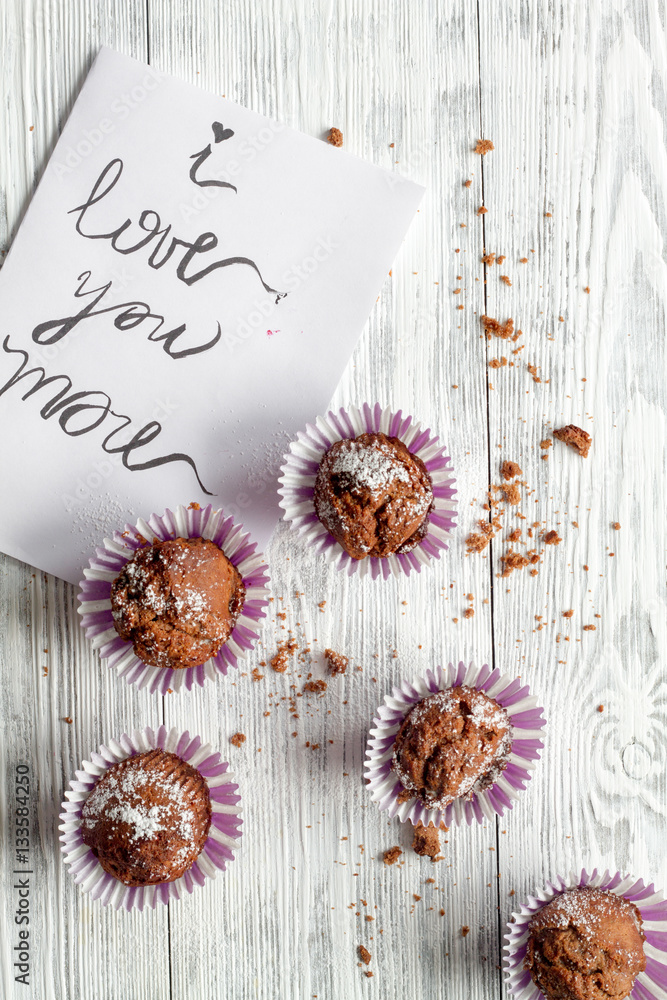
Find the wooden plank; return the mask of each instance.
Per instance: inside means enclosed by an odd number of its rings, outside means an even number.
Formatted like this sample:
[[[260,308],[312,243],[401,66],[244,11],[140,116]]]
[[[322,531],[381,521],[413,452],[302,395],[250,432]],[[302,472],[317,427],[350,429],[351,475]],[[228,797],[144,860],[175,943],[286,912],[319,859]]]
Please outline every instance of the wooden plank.
[[[102,742],[134,727],[161,720],[161,705],[147,695],[138,694],[101,666],[79,629],[74,588],[0,555],[0,662],[4,681],[0,695],[0,753],[4,764],[0,776],[3,840],[2,890],[8,924],[0,942],[0,991],[5,998],[28,995],[24,985],[14,982],[13,948],[18,942],[14,913],[19,900],[13,883],[14,845],[14,780],[16,764],[27,762],[33,779],[31,817],[31,995],[47,998],[109,996],[165,998],[169,996],[168,914],[166,910],[130,915],[99,907],[77,889],[61,861],[57,816],[65,788],[78,766]],[[29,0],[2,6],[3,75],[6,97],[0,108],[0,131],[5,155],[0,159],[0,249],[6,250],[99,44],[111,44],[141,59],[147,54],[144,3],[90,2],[55,5]]]
[[[664,347],[665,269],[663,240],[667,167],[663,131],[665,27],[651,3],[639,3],[622,13],[600,4],[511,5],[487,10],[481,26],[482,110],[485,135],[497,145],[484,161],[486,250],[507,255],[504,265],[487,268],[487,313],[502,320],[511,315],[524,334],[519,343],[489,342],[489,357],[508,356],[516,365],[490,372],[489,404],[493,483],[502,458],[520,463],[526,483],[520,508],[527,521],[508,511],[507,527],[521,527],[524,543],[529,524],[557,531],[563,542],[551,547],[532,539],[542,558],[536,578],[524,570],[493,582],[498,663],[521,672],[546,706],[549,723],[547,751],[527,800],[507,822],[500,853],[503,921],[518,899],[552,874],[582,867],[611,867],[667,884],[662,832],[667,806],[664,760],[665,609],[664,556],[665,364]],[[554,428],[573,422],[594,435],[590,456],[585,460],[559,442],[545,453],[539,446]],[[507,530],[493,544],[494,571],[506,546]],[[535,364],[540,382],[534,381],[526,365]],[[509,352],[520,343],[526,346],[517,356]],[[507,273],[511,288],[499,281]]]
[[[363,670],[331,681],[326,697],[303,710],[296,726],[269,692],[287,695],[304,677],[275,677],[269,667],[258,684],[242,676],[195,696],[169,699],[165,708],[169,722],[198,731],[220,746],[241,778],[246,820],[242,856],[218,883],[171,910],[173,991],[175,996],[339,997],[420,995],[462,997],[492,997],[498,994],[496,904],[495,827],[451,832],[445,861],[435,866],[411,853],[409,832],[380,818],[363,786],[362,769],[367,730],[375,708],[394,683],[449,658],[490,657],[491,641],[487,567],[471,564],[463,586],[460,542],[432,573],[382,585],[346,579],[305,552],[289,532],[281,529],[269,551],[276,610],[288,615],[284,623],[313,654],[300,669],[322,677],[321,654],[327,644],[350,654]],[[175,3],[151,2],[151,51],[155,67],[199,83],[317,136],[334,124],[343,130],[346,149],[426,183],[429,191],[336,395],[336,404],[378,399],[415,414],[440,432],[451,448],[465,503],[474,483],[487,480],[483,348],[471,315],[451,321],[448,301],[461,266],[451,242],[465,199],[460,165],[468,163],[478,106],[476,21],[466,13],[446,20],[432,4],[427,12],[369,3],[328,10],[283,4],[271,8],[237,3],[225,9],[201,0],[184,11]],[[271,656],[282,633],[279,618],[264,629],[260,660]],[[378,860],[383,849],[401,843],[406,864],[389,869]],[[358,966],[357,947],[362,942],[372,953],[370,981]],[[463,624],[464,593],[474,591],[477,616]],[[228,738],[239,729],[248,737],[241,751],[229,748]],[[433,875],[437,889],[423,881]]]

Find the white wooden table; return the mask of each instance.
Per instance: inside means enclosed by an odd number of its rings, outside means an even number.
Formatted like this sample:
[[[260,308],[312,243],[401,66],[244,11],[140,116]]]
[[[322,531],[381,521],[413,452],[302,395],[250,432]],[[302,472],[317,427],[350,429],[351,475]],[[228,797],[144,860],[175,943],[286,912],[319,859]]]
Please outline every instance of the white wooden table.
[[[505,996],[500,970],[502,933],[514,903],[551,874],[587,865],[626,870],[666,886],[667,652],[665,582],[665,233],[667,206],[665,6],[657,0],[450,2],[250,0],[4,0],[0,6],[0,249],[5,252],[98,46],[105,43],[317,136],[340,126],[347,150],[427,184],[428,192],[338,390],[335,404],[377,399],[413,413],[440,433],[451,450],[459,483],[459,529],[451,549],[431,572],[384,584],[348,579],[311,556],[282,525],[268,550],[275,596],[259,649],[243,670],[201,690],[164,699],[138,692],[101,665],[79,631],[73,588],[10,559],[0,557],[0,784],[1,850],[0,995],[7,998],[342,998],[491,998]],[[61,863],[57,829],[60,801],[74,770],[102,741],[135,727],[162,722],[199,733],[223,751],[240,780],[245,817],[243,847],[226,874],[183,901],[142,914],[111,911],[81,894]],[[449,831],[438,865],[411,853],[410,832],[380,815],[363,785],[362,768],[368,726],[377,705],[395,682],[455,658],[490,662],[530,682],[549,716],[545,753],[527,792],[512,813],[496,823]],[[13,777],[23,761],[32,772],[31,988],[14,983]],[[519,462],[527,483],[520,508],[484,555],[466,557],[464,543],[503,458]],[[497,576],[508,530],[533,524],[557,529],[563,543],[544,549],[538,575]],[[309,669],[319,678],[325,645],[347,653],[360,668],[332,681],[324,699],[302,702],[296,728],[282,699]],[[312,654],[305,663],[253,683],[249,670],[274,653],[284,624]],[[543,461],[539,441],[570,420],[593,433],[594,445],[587,461],[557,442]],[[515,344],[481,338],[480,315],[515,319],[525,335]],[[384,867],[380,854],[395,843],[403,848],[402,866]],[[358,966],[357,945],[370,949],[372,979]],[[496,144],[484,160],[471,151],[480,135]],[[504,266],[482,267],[483,250],[506,255]],[[504,354],[515,365],[491,370],[487,362]],[[248,737],[242,749],[228,743],[239,729]],[[463,618],[472,593],[475,617]]]

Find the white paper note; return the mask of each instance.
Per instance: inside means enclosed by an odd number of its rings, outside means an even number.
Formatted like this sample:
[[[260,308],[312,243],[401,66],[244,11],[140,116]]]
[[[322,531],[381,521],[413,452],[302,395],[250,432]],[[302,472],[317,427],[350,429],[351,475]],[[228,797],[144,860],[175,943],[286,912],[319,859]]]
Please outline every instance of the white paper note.
[[[108,49],[102,49],[91,70],[0,273],[0,419],[1,435],[0,549],[71,582],[77,582],[95,544],[114,529],[180,503],[211,503],[235,515],[264,547],[279,517],[276,484],[281,455],[298,430],[326,408],[422,195],[424,188],[382,169]]]

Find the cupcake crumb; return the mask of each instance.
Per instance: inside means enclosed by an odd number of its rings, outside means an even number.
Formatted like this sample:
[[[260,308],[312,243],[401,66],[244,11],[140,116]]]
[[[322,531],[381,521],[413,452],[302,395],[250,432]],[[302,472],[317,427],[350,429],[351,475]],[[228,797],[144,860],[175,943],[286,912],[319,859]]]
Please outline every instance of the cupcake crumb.
[[[439,832],[434,825],[430,824],[426,828],[420,821],[415,828],[412,845],[413,851],[420,856],[428,856],[434,861],[439,860],[440,846]]]
[[[326,681],[320,679],[316,680],[311,680],[306,682],[304,686],[304,692],[315,693],[322,695],[326,692],[328,686]]]
[[[359,957],[364,964],[368,965],[370,962],[372,957],[370,952],[362,945],[358,945],[358,951]]]
[[[290,638],[284,642],[278,644],[277,652],[270,661],[270,665],[275,672],[282,673],[286,672],[288,665],[288,658],[297,651],[298,645],[294,638]]]
[[[494,151],[494,145],[492,141],[487,139],[479,139],[476,144],[474,152],[482,156],[486,155],[490,151]]]
[[[230,738],[230,743],[236,747],[240,747],[246,740],[245,733],[238,732]]]
[[[383,856],[383,863],[388,866],[394,865],[403,852],[400,847],[396,845],[384,851]]]
[[[349,658],[340,653],[326,647],[324,654],[331,675],[343,674],[345,673],[349,662]]]
[[[562,428],[553,430],[553,436],[557,439],[562,441],[575,450],[584,458],[588,456],[589,450],[592,442],[592,438],[587,432],[573,424],[569,424]]]
[[[328,134],[327,138],[327,142],[333,146],[338,147],[343,147],[343,134],[341,130],[335,127],[331,127]]]
[[[505,323],[502,323],[498,320],[482,314],[481,321],[487,338],[489,341],[493,335],[501,339],[511,339],[515,342],[521,334],[521,331],[514,332],[514,320],[511,318],[507,319]]]
[[[517,476],[522,474],[522,470],[517,463],[509,460],[503,462],[500,470],[503,480],[507,481],[517,477]]]
[[[558,534],[556,530],[549,530],[543,534],[543,540],[545,544],[550,545],[558,545],[562,540]]]

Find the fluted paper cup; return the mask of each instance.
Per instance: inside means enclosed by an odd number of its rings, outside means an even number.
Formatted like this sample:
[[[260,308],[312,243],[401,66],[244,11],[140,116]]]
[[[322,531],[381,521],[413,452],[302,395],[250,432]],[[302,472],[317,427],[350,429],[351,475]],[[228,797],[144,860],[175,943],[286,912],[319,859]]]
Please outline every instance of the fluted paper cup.
[[[180,504],[173,512],[167,509],[163,515],[152,514],[147,520],[140,519],[135,526],[126,525],[124,532],[117,531],[98,548],[85,571],[79,594],[81,625],[103,660],[128,682],[162,695],[185,688],[190,691],[194,683],[202,685],[206,679],[225,673],[255,647],[259,633],[258,621],[265,617],[269,590],[268,567],[248,533],[221,510],[213,511],[211,504],[203,508],[195,504],[186,507]],[[245,589],[245,600],[229,639],[214,657],[195,667],[176,669],[151,666],[143,662],[135,653],[131,642],[121,639],[114,626],[110,597],[112,582],[139,548],[156,539],[164,540],[178,538],[207,538],[215,543],[240,573]]]
[[[593,887],[612,892],[634,903],[642,917],[645,940],[646,970],[638,975],[629,997],[633,1000],[667,1000],[667,905],[662,892],[657,892],[652,883],[646,886],[643,880],[617,873],[612,874],[607,870],[600,874],[596,868],[590,874],[584,869],[577,873],[571,873],[566,877],[558,875],[526,900],[517,912],[513,913],[505,935],[503,966],[508,991],[517,1000],[543,1000],[543,994],[533,982],[529,972],[523,968],[527,947],[530,921],[547,903],[568,889]]]
[[[290,446],[281,470],[279,493],[284,516],[297,530],[299,534],[330,562],[348,573],[375,578],[419,572],[446,548],[455,524],[455,481],[449,456],[436,435],[402,412],[365,403],[361,408],[351,407],[317,417],[313,425],[309,424]],[[324,454],[336,441],[355,438],[362,433],[379,433],[401,440],[411,453],[423,461],[432,483],[434,502],[428,518],[428,529],[424,537],[411,551],[382,558],[368,557],[361,560],[354,560],[331,535],[315,513],[313,494],[318,468]]]
[[[213,878],[234,859],[233,851],[239,848],[242,821],[238,787],[219,753],[198,737],[161,726],[156,730],[148,728],[110,741],[91,754],[91,760],[83,762],[66,792],[60,815],[61,847],[65,862],[78,885],[101,903],[118,908],[143,910],[145,906],[155,907],[157,903],[181,898],[183,892],[191,893],[196,885],[202,886],[207,878]],[[126,758],[156,748],[173,753],[197,769],[206,782],[209,790],[212,812],[210,830],[202,851],[190,869],[176,880],[143,887],[130,887],[105,872],[92,850],[82,841],[81,826],[83,805],[99,779],[111,766]]]
[[[410,683],[404,682],[392,690],[378,710],[370,731],[366,754],[365,774],[373,799],[381,810],[405,822],[450,826],[464,822],[491,820],[511,809],[528,782],[543,745],[541,730],[546,723],[536,699],[519,678],[511,678],[486,664],[480,667],[460,662],[456,667],[452,662],[445,668],[439,666]],[[507,766],[488,788],[473,792],[470,798],[457,798],[443,810],[435,808],[428,809],[416,795],[407,801],[400,800],[403,787],[391,766],[396,736],[405,717],[414,706],[430,695],[459,686],[467,686],[483,692],[505,709],[512,726],[512,739]]]

